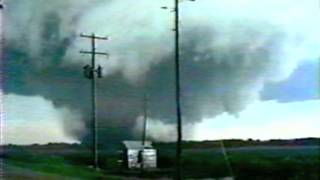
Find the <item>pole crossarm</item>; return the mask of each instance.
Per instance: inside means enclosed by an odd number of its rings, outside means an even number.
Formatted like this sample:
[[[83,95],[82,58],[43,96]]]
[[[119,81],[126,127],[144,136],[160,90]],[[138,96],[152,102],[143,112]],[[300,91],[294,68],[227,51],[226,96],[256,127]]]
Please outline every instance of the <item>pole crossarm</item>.
[[[110,38],[107,36],[97,36],[93,34],[91,35],[89,35],[81,33],[80,36],[81,37],[88,38],[99,39],[103,40],[107,40]]]
[[[102,55],[109,56],[109,54],[104,52],[100,52],[86,51],[82,50],[78,52],[81,52],[79,53],[86,54],[93,54],[94,53],[96,55]]]

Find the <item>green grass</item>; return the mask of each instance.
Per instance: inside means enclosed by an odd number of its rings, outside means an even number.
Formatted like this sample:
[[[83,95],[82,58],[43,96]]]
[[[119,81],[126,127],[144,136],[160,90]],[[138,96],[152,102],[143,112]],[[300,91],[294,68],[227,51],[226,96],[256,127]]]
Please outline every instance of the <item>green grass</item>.
[[[36,172],[40,172],[54,174],[65,177],[72,177],[84,179],[112,179],[110,180],[117,179],[122,179],[115,176],[110,175],[106,175],[105,171],[96,171],[87,165],[85,164],[70,163],[70,161],[63,156],[52,155],[42,154],[36,154],[26,150],[19,150],[14,152],[13,152],[5,159],[4,163],[6,164],[28,169]]]
[[[320,160],[319,147],[302,146],[300,147],[280,147],[274,148],[270,147],[248,148],[232,148],[228,149],[228,156],[232,169],[232,173],[229,169],[224,157],[219,148],[191,149],[184,150],[182,162],[183,168],[183,174],[185,178],[211,178],[224,177],[233,175],[238,179],[248,180],[253,179],[265,180],[269,179],[294,180],[319,180]],[[42,151],[31,150],[27,148],[19,147],[12,148],[5,157],[5,163],[11,165],[28,169],[37,172],[43,172],[68,177],[74,177],[84,179],[122,179],[119,177],[135,177],[140,176],[149,178],[164,177],[173,177],[175,165],[175,151],[173,146],[158,148],[158,163],[159,169],[156,171],[146,172],[142,175],[137,171],[131,171],[123,170],[117,161],[120,156],[114,152],[100,152],[100,163],[101,171],[96,171],[89,167],[91,163],[91,152],[82,149],[71,151],[60,152],[41,150]]]
[[[183,154],[183,171],[185,177],[200,178],[215,177],[213,178],[224,177],[234,175],[238,179],[245,179],[243,180],[252,179],[279,179],[284,180],[288,179],[315,180],[319,180],[320,170],[320,153],[319,148],[299,147],[300,148],[290,147],[292,148],[284,147],[279,148],[265,147],[258,148],[240,148],[242,149],[234,148],[228,150],[228,157],[231,167],[231,171],[225,158],[219,149],[207,149],[185,150]],[[173,167],[174,162],[175,152],[167,150],[165,153],[159,153],[159,163],[160,167]]]

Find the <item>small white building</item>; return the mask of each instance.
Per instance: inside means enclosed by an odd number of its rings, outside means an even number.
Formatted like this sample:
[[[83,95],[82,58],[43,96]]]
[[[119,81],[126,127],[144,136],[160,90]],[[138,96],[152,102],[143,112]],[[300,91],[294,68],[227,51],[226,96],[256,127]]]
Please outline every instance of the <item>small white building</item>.
[[[143,167],[145,169],[149,169],[156,168],[157,166],[157,150],[152,147],[152,143],[150,141],[146,141],[143,148],[142,141],[123,141],[124,149],[124,157],[123,162],[126,167],[130,169],[139,168]]]

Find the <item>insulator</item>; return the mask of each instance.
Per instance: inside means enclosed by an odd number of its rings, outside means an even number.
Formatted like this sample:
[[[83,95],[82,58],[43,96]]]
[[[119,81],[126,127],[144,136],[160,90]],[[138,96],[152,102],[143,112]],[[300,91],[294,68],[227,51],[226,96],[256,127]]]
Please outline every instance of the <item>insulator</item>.
[[[98,78],[102,78],[102,67],[99,65],[97,69],[97,76]]]

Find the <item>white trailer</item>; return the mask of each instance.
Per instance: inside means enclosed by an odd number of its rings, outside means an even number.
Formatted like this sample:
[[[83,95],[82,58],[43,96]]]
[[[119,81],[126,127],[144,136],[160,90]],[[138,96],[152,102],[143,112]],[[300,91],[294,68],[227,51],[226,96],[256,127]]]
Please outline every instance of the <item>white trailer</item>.
[[[142,142],[143,141],[123,141],[124,149],[124,153],[123,162],[126,167],[130,169],[134,169],[143,167],[145,169],[149,169],[156,168],[157,166],[157,150],[152,147],[152,143],[150,141],[146,141],[143,147]]]

